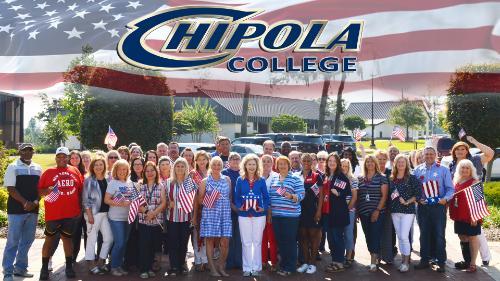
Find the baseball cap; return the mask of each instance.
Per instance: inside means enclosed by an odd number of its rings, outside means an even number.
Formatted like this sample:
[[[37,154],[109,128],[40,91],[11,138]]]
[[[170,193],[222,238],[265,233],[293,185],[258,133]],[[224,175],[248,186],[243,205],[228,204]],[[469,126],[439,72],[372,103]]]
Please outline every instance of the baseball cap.
[[[64,147],[59,147],[58,149],[57,147],[56,154],[56,155],[61,154],[61,153],[67,155],[71,154],[70,153],[68,148]]]
[[[19,144],[18,148],[19,150],[23,150],[27,148],[29,148],[33,149],[33,144],[29,143],[23,143]]]

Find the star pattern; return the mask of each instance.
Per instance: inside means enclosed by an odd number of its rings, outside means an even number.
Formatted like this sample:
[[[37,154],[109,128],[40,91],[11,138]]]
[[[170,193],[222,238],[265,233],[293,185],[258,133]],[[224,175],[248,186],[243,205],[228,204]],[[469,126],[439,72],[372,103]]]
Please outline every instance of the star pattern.
[[[78,31],[74,26],[73,29],[70,31],[63,31],[68,34],[68,39],[75,38],[83,39],[81,37],[81,34],[86,33],[84,32]]]

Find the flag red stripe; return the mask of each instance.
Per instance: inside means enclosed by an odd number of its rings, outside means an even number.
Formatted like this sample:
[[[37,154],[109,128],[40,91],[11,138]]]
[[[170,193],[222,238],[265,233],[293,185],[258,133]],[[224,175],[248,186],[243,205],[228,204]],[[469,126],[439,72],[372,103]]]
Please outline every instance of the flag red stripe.
[[[328,19],[330,20],[363,15],[371,13],[398,11],[419,11],[442,8],[457,5],[465,4],[497,2],[493,0],[472,0],[468,1],[458,0],[426,1],[422,1],[412,0],[408,1],[388,0],[381,2],[375,2],[368,0],[364,0],[356,1],[354,6],[352,1],[346,0],[318,0],[314,1],[309,1],[286,7],[255,17],[257,19],[267,21],[270,23],[280,20],[292,19],[304,22],[309,22],[311,18],[318,19]],[[223,5],[216,1],[210,2],[191,0],[169,0],[168,5],[172,7],[186,5]],[[229,6],[240,6],[244,7],[244,5],[232,4],[223,4]],[[333,7],[330,9],[325,9],[325,7]],[[251,7],[252,1],[248,1]],[[350,7],[346,10],[344,7]]]
[[[360,53],[346,52],[341,54],[338,48],[330,53],[293,53],[289,51],[274,53],[265,52],[259,48],[244,48],[240,49],[237,55],[247,58],[254,56],[260,56],[268,58],[274,57],[278,57],[280,61],[289,56],[293,56],[297,61],[306,56],[322,57],[333,56],[339,57],[344,56],[353,55],[357,56],[358,61],[364,61],[389,57],[406,53],[427,51],[454,50],[489,49],[500,51],[500,36],[492,35],[494,26],[484,26],[479,28],[461,29],[427,30],[394,34],[387,35],[376,37],[362,38],[361,49]],[[160,50],[164,44],[164,40],[148,39],[146,44],[155,50]],[[200,55],[191,53],[184,53],[183,56],[190,57]],[[215,66],[221,68],[226,68],[226,63]]]
[[[382,88],[395,91],[387,93],[400,97],[400,89],[412,83],[420,83],[424,85],[438,85],[437,94],[446,94],[447,85],[454,73],[412,73],[410,74],[400,74],[374,78],[375,89]],[[144,76],[129,74],[104,68],[106,77],[113,77],[114,79],[103,79],[99,81],[92,80],[87,85],[92,86],[114,90],[140,94],[153,95],[163,94],[149,84],[144,82]],[[63,81],[63,73],[54,73],[34,73],[0,74],[0,90],[35,90],[47,88]],[[323,82],[316,82],[309,85],[281,85],[270,88],[268,84],[251,83],[252,92],[258,94],[301,99],[319,97],[321,93]],[[500,73],[479,73],[475,75],[487,82],[483,83],[477,83],[469,80],[464,86],[465,92],[500,93]],[[242,93],[245,85],[243,81],[208,80],[204,88],[209,89],[226,89],[230,91]],[[191,79],[185,78],[168,78],[168,87],[180,93],[185,93],[192,88]],[[351,82],[345,82],[345,93],[371,88],[371,80],[365,81]],[[121,83],[125,79],[137,76],[135,80],[139,83]],[[152,77],[161,80],[165,78]],[[336,81],[334,85],[340,82]]]

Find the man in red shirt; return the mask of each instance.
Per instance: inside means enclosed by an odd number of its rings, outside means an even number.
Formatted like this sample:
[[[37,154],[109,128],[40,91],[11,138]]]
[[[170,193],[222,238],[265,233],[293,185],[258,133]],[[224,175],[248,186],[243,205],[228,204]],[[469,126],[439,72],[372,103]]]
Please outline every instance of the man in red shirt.
[[[58,242],[55,235],[59,233],[62,240],[66,259],[66,277],[71,278],[75,278],[75,273],[72,267],[72,257],[73,253],[72,244],[72,234],[76,221],[79,217],[81,210],[80,206],[83,181],[82,174],[74,167],[68,165],[69,159],[69,150],[65,147],[61,147],[56,150],[56,167],[47,169],[42,175],[38,187],[40,196],[45,196],[45,217],[46,223],[45,232],[46,238],[42,250],[42,267],[40,275],[40,280],[48,280],[49,276],[48,264],[52,249],[55,247],[54,243]]]

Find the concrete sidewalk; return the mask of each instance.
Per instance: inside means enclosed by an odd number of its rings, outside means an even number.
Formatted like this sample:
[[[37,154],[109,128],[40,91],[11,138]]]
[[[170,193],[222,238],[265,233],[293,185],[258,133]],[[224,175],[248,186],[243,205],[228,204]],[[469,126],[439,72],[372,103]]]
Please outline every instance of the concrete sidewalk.
[[[358,238],[356,246],[356,261],[352,268],[340,273],[330,274],[323,271],[330,260],[329,255],[323,255],[322,260],[318,265],[318,272],[312,275],[300,274],[294,274],[286,279],[296,281],[313,280],[350,280],[354,278],[360,280],[416,280],[420,281],[427,280],[468,280],[500,280],[500,242],[489,243],[492,254],[492,259],[489,267],[478,267],[478,272],[472,274],[456,270],[452,267],[454,263],[461,260],[461,255],[458,237],[453,232],[453,221],[447,221],[447,251],[448,257],[446,273],[442,274],[431,270],[425,270],[415,271],[412,267],[409,273],[403,274],[397,271],[400,261],[399,254],[393,265],[382,265],[377,273],[369,273],[366,267],[369,263],[369,256],[361,227],[358,228]],[[140,280],[138,272],[132,272],[126,277],[114,277],[109,275],[97,276],[88,274],[83,257],[84,252],[83,241],[79,257],[79,262],[75,267],[77,274],[77,280],[109,280],[113,279],[130,280]],[[32,280],[38,280],[39,273],[41,266],[41,249],[44,241],[37,238],[30,251],[30,271],[36,275]],[[64,256],[61,244],[54,257],[53,263],[54,271],[51,275],[51,280],[66,280],[64,273]],[[188,280],[218,280],[205,273],[198,273],[193,270],[187,276],[169,277],[167,279]],[[218,279],[227,280],[252,280],[242,277],[241,271],[235,270],[230,270],[231,277]],[[253,280],[270,280],[285,279],[271,272],[264,272],[262,276]],[[163,273],[168,267],[168,258],[164,256],[161,273],[150,279],[159,280],[163,279]],[[188,256],[188,264],[190,268],[193,260],[192,250],[190,246]],[[414,251],[412,255],[413,265],[419,260],[418,251]],[[0,246],[2,254],[6,239],[1,239]],[[415,225],[415,237],[419,238],[419,228]],[[413,244],[414,249],[419,250],[418,239]],[[480,257],[476,263],[481,264]]]

